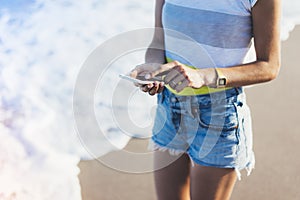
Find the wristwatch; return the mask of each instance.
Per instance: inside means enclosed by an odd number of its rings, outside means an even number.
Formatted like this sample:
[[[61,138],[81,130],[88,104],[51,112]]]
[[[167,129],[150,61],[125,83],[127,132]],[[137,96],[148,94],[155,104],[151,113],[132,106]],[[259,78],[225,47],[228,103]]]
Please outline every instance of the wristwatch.
[[[219,68],[215,68],[216,74],[217,74],[216,85],[217,88],[225,88],[227,83],[227,79]]]

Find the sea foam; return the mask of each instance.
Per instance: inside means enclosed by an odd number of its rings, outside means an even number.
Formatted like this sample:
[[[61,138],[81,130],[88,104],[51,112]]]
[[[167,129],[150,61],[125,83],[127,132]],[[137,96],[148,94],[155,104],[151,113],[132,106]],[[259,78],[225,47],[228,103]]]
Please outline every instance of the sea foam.
[[[47,199],[81,199],[79,182],[77,176],[79,172],[77,165],[80,159],[93,159],[91,155],[80,141],[80,136],[76,133],[72,107],[72,96],[77,75],[84,61],[95,48],[106,40],[119,33],[139,28],[153,26],[154,1],[125,0],[96,0],[74,1],[68,0],[54,1],[50,0],[24,1],[14,1],[4,0],[0,7],[0,97],[0,199],[20,199],[24,200]],[[95,112],[98,120],[102,122],[101,127],[105,136],[99,136],[102,142],[95,156],[100,156],[114,150],[123,148],[131,137],[120,132],[111,115],[109,107],[112,95],[109,87],[104,87],[96,96]],[[155,104],[155,99],[138,94],[133,97],[134,102],[129,103],[131,118],[138,124],[145,122],[144,126],[151,124],[151,110]],[[283,0],[282,39],[287,39],[289,33],[300,21],[300,1]],[[118,74],[127,72],[136,64],[143,62],[142,56],[138,55],[124,61],[122,67],[118,61],[103,79],[111,83],[118,82]]]

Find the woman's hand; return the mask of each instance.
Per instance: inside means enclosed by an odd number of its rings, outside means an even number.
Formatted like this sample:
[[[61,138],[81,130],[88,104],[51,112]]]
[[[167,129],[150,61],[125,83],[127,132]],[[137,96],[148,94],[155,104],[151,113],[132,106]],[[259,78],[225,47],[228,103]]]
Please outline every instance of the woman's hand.
[[[155,71],[159,69],[159,67],[163,64],[153,63],[147,63],[145,64],[139,65],[134,69],[131,71],[130,76],[136,78],[143,79],[141,80],[146,80],[145,76],[153,71]],[[147,92],[152,96],[163,91],[164,87],[164,82],[162,82],[154,81],[153,83],[141,85],[142,84],[134,84],[138,87],[144,92]]]
[[[177,61],[174,61],[160,66],[154,70],[145,75],[145,79],[150,79],[158,75],[165,75],[164,79],[164,83],[169,85],[170,87],[178,92],[182,91],[185,87],[199,88],[205,85],[205,76],[200,69],[193,69]]]
[[[162,64],[145,64],[138,66],[131,72],[131,76],[136,77],[138,76],[150,80],[158,76],[164,76],[163,80],[164,84],[169,84],[170,87],[178,92],[182,91],[185,87],[200,88],[208,83],[207,78],[207,74],[211,81],[208,82],[214,82],[215,76],[215,72],[210,69],[209,71],[205,69],[193,69],[184,65],[177,61],[174,61],[169,63],[161,65]],[[163,87],[162,83],[155,82],[157,83],[145,85],[140,86],[143,92],[148,92],[153,95],[162,91]],[[207,71],[207,73],[204,72]]]

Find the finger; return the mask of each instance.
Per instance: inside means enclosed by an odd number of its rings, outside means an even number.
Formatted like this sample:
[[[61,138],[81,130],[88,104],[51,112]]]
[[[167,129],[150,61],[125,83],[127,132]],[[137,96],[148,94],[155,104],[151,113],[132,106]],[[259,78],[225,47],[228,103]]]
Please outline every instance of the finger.
[[[137,69],[133,69],[129,74],[129,76],[134,77],[132,78],[136,78],[138,74],[138,70]]]
[[[139,72],[136,78],[141,80],[145,80],[145,75],[149,74],[148,73],[148,71],[142,71],[140,72]]]
[[[179,74],[179,75],[175,77],[172,81],[176,83],[177,83],[177,85],[186,80],[189,82],[189,81],[183,74]]]
[[[170,87],[174,89],[175,89],[175,87],[183,81],[186,80],[184,76],[181,74],[179,74],[179,75],[173,78],[169,83]]]
[[[189,81],[185,79],[186,80],[184,80],[179,84],[175,86],[177,87],[173,88],[178,92],[181,92],[183,89],[189,85]]]
[[[129,74],[130,76],[135,78],[141,74],[144,73],[145,76],[146,73],[145,72],[147,68],[147,65],[145,64],[139,64],[141,65],[137,65]]]
[[[153,85],[154,85],[149,91],[148,93],[152,96],[156,94],[159,88],[159,85],[156,81]]]
[[[166,72],[173,68],[174,67],[178,65],[180,65],[180,63],[176,61],[174,61],[163,65],[161,65],[158,67],[157,68],[157,69],[145,75],[145,79],[150,79],[158,75],[162,75]]]
[[[173,68],[174,69],[181,73],[184,73],[184,69],[182,65],[178,65]]]
[[[158,87],[157,93],[161,93],[164,89],[164,83],[162,82],[159,83],[159,89]]]
[[[182,64],[180,62],[176,61],[172,61],[172,62],[167,63],[163,65],[165,67],[169,69],[173,68],[177,66],[181,66]]]
[[[171,80],[172,80],[179,75],[181,74],[176,70],[173,69],[169,71],[169,72],[164,79],[164,82],[167,84],[169,84]]]
[[[152,82],[151,84],[142,85],[140,88],[143,92],[149,92],[149,91],[153,86]]]
[[[144,92],[148,92],[149,89],[148,89],[147,85],[142,85],[141,87],[140,85],[140,90]]]

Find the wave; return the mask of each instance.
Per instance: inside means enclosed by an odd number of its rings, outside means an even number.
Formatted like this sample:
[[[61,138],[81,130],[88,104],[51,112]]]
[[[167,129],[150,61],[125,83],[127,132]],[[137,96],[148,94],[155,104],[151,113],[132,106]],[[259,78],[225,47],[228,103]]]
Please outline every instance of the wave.
[[[4,0],[0,6],[0,97],[0,195],[0,199],[7,199],[15,197],[19,199],[81,199],[79,182],[77,178],[79,171],[77,165],[80,159],[89,159],[94,158],[84,147],[75,130],[72,107],[72,97],[77,74],[88,55],[100,44],[112,36],[122,32],[138,28],[149,27],[153,26],[153,1],[125,0],[110,1],[106,0],[94,0],[78,1],[64,0],[60,1],[42,0],[35,1],[31,0],[19,2]],[[99,136],[101,142],[97,144],[97,156],[103,155],[111,151],[123,148],[131,137],[121,133],[110,116],[109,103],[111,91],[108,87],[103,89],[96,96],[96,117],[102,124],[104,135]],[[287,39],[289,32],[300,22],[299,1],[285,0],[283,4],[282,39]],[[138,94],[135,98],[139,99],[130,105],[132,111],[131,115],[137,123],[147,122],[151,124],[150,112],[155,100]],[[142,61],[134,57],[120,67],[119,62],[113,65],[109,75],[104,78],[108,83],[118,82],[117,74],[129,71],[137,63]],[[51,189],[44,189],[43,184],[51,185]]]

